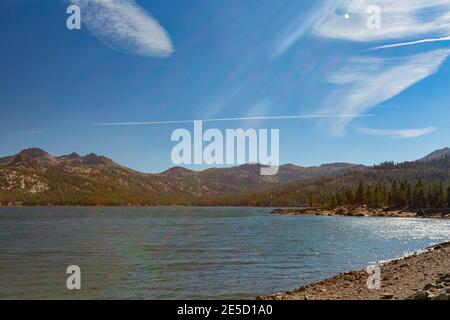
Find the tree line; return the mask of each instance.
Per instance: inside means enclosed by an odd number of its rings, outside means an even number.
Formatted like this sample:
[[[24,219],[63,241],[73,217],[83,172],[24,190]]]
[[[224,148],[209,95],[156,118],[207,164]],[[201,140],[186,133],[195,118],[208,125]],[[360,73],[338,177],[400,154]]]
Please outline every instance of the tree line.
[[[371,167],[355,169],[340,175],[291,183],[274,188],[268,191],[235,195],[212,199],[202,199],[198,204],[205,205],[246,206],[286,207],[307,206],[329,208],[351,205],[365,205],[376,208],[386,207],[399,208],[415,208],[420,209],[450,207],[450,157],[428,161],[420,161],[399,163],[387,162]]]
[[[355,190],[349,189],[328,196],[316,198],[313,194],[309,198],[309,206],[328,208],[335,208],[340,206],[357,205],[366,205],[375,208],[381,208],[385,207],[396,208],[413,208],[417,209],[450,207],[450,185],[446,185],[442,182],[425,184],[421,178],[413,185],[407,181],[395,181],[390,185],[379,183],[372,185],[366,185],[361,181]]]

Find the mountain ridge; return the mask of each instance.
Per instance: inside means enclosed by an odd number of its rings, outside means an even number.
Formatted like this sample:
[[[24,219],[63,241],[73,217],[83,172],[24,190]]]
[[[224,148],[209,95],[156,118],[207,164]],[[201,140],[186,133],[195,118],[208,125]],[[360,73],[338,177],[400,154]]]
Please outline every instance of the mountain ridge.
[[[230,167],[213,167],[198,171],[192,170],[179,166],[172,167],[160,173],[147,173],[135,170],[115,162],[111,159],[104,156],[100,156],[94,153],[90,153],[84,156],[82,156],[75,152],[68,155],[57,156],[53,156],[44,150],[39,148],[27,148],[29,149],[24,149],[15,155],[2,157],[0,159],[0,165],[10,164],[16,158],[26,156],[33,160],[37,160],[39,162],[52,162],[56,164],[75,162],[94,165],[97,164],[108,164],[121,167],[144,174],[153,175],[169,175],[173,173],[177,175],[194,174],[202,173],[207,171],[216,170],[226,170],[240,168],[243,170],[257,170],[264,166],[260,164],[246,164]],[[302,166],[291,163],[280,165],[280,168],[291,169],[293,168],[301,170],[305,169],[322,168],[341,168],[345,169],[353,167],[364,167],[364,165],[351,163],[338,162],[334,163],[327,163],[316,166]]]
[[[355,172],[370,173],[374,168],[356,164],[342,163],[333,163],[310,167],[304,167],[291,164],[281,165],[277,176],[260,176],[261,164],[246,164],[234,167],[212,168],[196,172],[183,167],[174,167],[160,173],[144,173],[123,166],[106,157],[91,153],[84,156],[74,153],[68,155],[54,156],[39,148],[22,149],[17,155],[0,158],[0,204],[16,203],[20,204],[101,205],[190,205],[204,199],[222,198],[267,191],[297,182],[314,183],[320,179],[330,179]],[[441,148],[422,159],[433,159],[446,153]]]
[[[240,166],[227,168],[211,168],[200,171],[194,171],[181,167],[175,167],[160,173],[144,173],[123,166],[106,157],[91,153],[84,156],[74,153],[68,155],[54,156],[39,148],[22,149],[17,155],[0,158],[0,203],[51,204],[139,205],[146,204],[187,204],[200,197],[217,197],[267,189],[277,185],[300,180],[328,176],[344,172],[353,168],[362,168],[357,165],[349,164],[311,168],[289,165],[280,166],[279,175],[272,177],[260,176],[260,164],[245,164]]]

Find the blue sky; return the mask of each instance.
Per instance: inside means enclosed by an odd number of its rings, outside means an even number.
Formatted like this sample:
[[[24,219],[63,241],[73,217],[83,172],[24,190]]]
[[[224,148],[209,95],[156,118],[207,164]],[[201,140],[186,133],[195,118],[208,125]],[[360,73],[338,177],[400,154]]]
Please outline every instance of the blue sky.
[[[371,117],[333,119],[241,121],[207,124],[210,128],[280,128],[280,159],[282,163],[313,165],[337,161],[371,164],[386,160],[402,161],[416,159],[438,148],[450,145],[450,77],[450,44],[445,37],[450,36],[450,1],[438,0],[371,1],[365,0],[332,1],[248,0],[209,1],[205,0],[99,1],[73,0],[3,0],[0,4],[0,35],[3,43],[0,55],[0,132],[0,155],[11,155],[26,147],[40,147],[55,155],[74,152],[103,154],[122,164],[147,172],[158,172],[173,166],[169,155],[174,144],[169,140],[173,130],[182,127],[191,129],[191,125],[115,126],[93,126],[99,122],[134,122],[260,116],[319,114],[359,114]],[[81,7],[82,30],[68,30],[66,9],[72,3]],[[367,8],[370,4],[381,8],[381,30],[367,28]]]

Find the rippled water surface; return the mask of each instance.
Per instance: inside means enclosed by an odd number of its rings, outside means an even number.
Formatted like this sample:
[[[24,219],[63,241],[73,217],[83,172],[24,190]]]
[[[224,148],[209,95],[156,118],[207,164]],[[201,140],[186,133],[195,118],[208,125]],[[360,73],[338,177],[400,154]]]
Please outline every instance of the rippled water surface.
[[[378,261],[398,257],[450,238],[450,221],[438,220],[336,217],[299,217],[270,215],[270,209],[216,208],[0,208],[0,298],[89,299],[198,299],[253,298],[257,295],[289,290],[306,283],[353,269],[359,269]],[[82,291],[70,291],[66,289],[66,268],[70,265],[79,265],[82,271]]]

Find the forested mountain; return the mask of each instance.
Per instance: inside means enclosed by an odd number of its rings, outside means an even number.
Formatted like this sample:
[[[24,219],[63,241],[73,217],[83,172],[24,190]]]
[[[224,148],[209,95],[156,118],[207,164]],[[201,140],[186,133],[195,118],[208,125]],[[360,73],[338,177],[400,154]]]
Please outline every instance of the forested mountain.
[[[450,156],[450,148],[444,148],[435,151],[423,158],[417,161],[427,161],[439,159],[442,159],[443,157]]]
[[[186,205],[198,202],[202,199],[216,198],[222,196],[228,196],[270,189],[275,186],[295,181],[332,176],[346,172],[351,169],[364,169],[363,166],[341,163],[323,165],[319,167],[303,167],[292,165],[281,166],[278,175],[271,177],[260,175],[260,165],[246,165],[230,168],[214,168],[198,172],[176,167],[160,174],[146,174],[122,166],[105,157],[92,154],[81,156],[75,153],[58,157],[53,156],[41,149],[34,148],[24,150],[16,155],[0,159],[0,204],[51,205]]]
[[[316,179],[306,180],[277,187],[267,192],[260,192],[249,195],[242,195],[238,197],[224,197],[220,199],[211,199],[203,201],[203,204],[214,205],[276,206],[301,206],[308,205],[312,207],[333,208],[345,205],[367,205],[372,207],[413,208],[417,209],[450,207],[450,154],[441,150],[417,161],[401,163],[386,162],[364,170],[350,170],[344,174]]]
[[[279,174],[272,177],[260,176],[261,165],[246,165],[230,168],[213,168],[198,172],[179,167],[175,167],[160,174],[146,174],[122,166],[105,157],[92,154],[81,156],[75,153],[59,157],[55,157],[40,149],[26,149],[14,156],[0,158],[0,204],[49,205],[213,205],[236,206],[301,206],[305,205],[330,208],[343,205],[359,205],[363,204],[374,207],[412,207],[416,208],[441,207],[449,205],[450,199],[450,149],[441,149],[417,161],[401,163],[386,162],[372,167],[341,163],[330,164],[317,167],[302,167],[289,164],[280,167]]]

